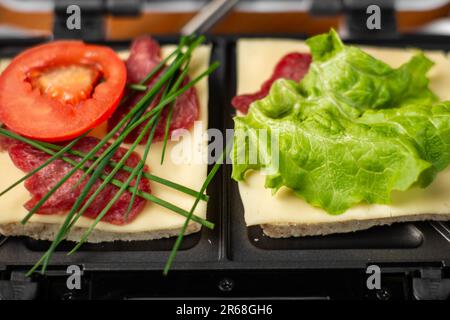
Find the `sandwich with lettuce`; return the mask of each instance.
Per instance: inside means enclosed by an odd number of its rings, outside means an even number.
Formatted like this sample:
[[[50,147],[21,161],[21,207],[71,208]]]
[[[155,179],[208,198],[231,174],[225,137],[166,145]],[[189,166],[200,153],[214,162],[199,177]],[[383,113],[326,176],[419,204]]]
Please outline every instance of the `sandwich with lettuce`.
[[[393,222],[431,219],[446,220],[450,218],[450,185],[445,183],[446,169],[450,162],[450,101],[446,101],[430,88],[429,72],[435,63],[422,52],[405,51],[408,60],[396,68],[356,47],[345,45],[332,29],[329,33],[316,36],[306,40],[312,59],[308,71],[300,81],[281,78],[273,82],[267,96],[251,103],[247,115],[239,114],[234,118],[235,134],[232,154],[233,166],[232,178],[238,181],[246,212],[247,224],[261,224],[267,234],[277,237],[311,235],[353,231]],[[251,199],[251,193],[258,194],[252,188],[260,191],[259,199]],[[260,44],[269,48],[267,41]],[[450,73],[449,68],[441,72]],[[261,204],[250,204],[253,200]],[[273,199],[258,200],[269,197]]]

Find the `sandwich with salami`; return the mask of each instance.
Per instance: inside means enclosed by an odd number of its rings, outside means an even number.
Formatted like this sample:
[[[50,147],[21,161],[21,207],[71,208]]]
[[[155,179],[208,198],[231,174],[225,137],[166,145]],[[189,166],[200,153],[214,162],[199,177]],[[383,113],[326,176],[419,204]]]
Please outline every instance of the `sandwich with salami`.
[[[187,36],[181,38],[178,45],[161,46],[151,37],[144,36],[134,40],[129,51],[115,52],[112,48],[75,41],[54,41],[25,50],[11,60],[3,60],[0,81],[0,234],[7,236],[26,236],[53,241],[49,249],[31,271],[42,265],[45,270],[56,247],[65,239],[77,242],[72,252],[76,251],[84,242],[150,240],[198,232],[202,226],[212,228],[213,224],[205,219],[208,197],[206,193],[207,161],[178,163],[171,158],[180,142],[170,138],[181,130],[192,130],[197,120],[206,131],[208,118],[208,92],[207,77],[218,65],[214,63],[209,67],[210,45],[202,45],[203,37]],[[190,153],[192,159],[204,157],[205,142],[194,141],[182,151]]]

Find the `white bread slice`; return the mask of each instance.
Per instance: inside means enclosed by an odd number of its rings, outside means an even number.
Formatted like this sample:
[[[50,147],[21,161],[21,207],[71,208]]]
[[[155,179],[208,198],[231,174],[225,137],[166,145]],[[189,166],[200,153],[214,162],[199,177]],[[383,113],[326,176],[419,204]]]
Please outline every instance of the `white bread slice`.
[[[94,229],[88,239],[88,242],[92,243],[96,243],[116,241],[137,241],[161,239],[176,236],[181,232],[181,228],[173,228],[171,229],[164,229],[152,231],[134,232],[124,232],[120,233]],[[7,236],[27,236],[39,240],[53,240],[58,232],[60,227],[60,224],[54,224],[35,222],[30,222],[25,225],[16,222],[3,225],[0,226],[0,234]],[[81,238],[86,230],[86,228],[80,227],[74,227],[71,231],[66,240],[78,242]],[[199,224],[195,223],[191,223],[186,230],[185,235],[187,235],[198,232],[201,229]]]
[[[246,226],[260,225],[267,236],[279,238],[307,236],[349,232],[366,229],[378,225],[388,225],[396,222],[430,220],[450,220],[450,169],[439,174],[435,182],[426,189],[414,189],[404,193],[394,192],[392,204],[388,206],[378,205],[357,205],[341,215],[329,215],[324,210],[313,207],[294,195],[289,189],[283,188],[273,195],[270,190],[264,188],[264,177],[258,172],[249,172],[246,176],[246,180],[238,183],[240,195],[244,206]],[[237,93],[242,94],[257,91],[264,80],[269,78],[274,67],[281,57],[290,52],[309,52],[308,48],[303,41],[271,39],[243,39],[238,42],[237,48],[238,86]],[[450,100],[450,62],[444,52],[434,51],[427,51],[426,55],[434,61],[435,65],[429,73],[431,89],[443,100]],[[392,49],[363,47],[366,51],[394,67],[398,67],[413,55],[414,49]]]
[[[169,210],[152,203],[147,203],[146,207],[131,223],[121,226],[100,222],[87,241],[95,243],[109,241],[117,241],[150,240],[170,237],[178,235],[185,220],[184,217]],[[43,215],[35,214],[26,225],[19,223],[26,214],[23,204],[30,198],[29,194],[22,184],[0,197],[0,234],[7,236],[27,236],[37,239],[52,240],[59,228],[64,218],[64,214],[54,215]],[[183,140],[179,142],[169,141],[164,164],[160,165],[162,142],[153,143],[147,162],[152,173],[196,190],[199,190],[207,174],[207,164],[206,160],[207,152],[207,140],[200,141],[192,139],[188,156],[191,160],[180,164],[172,161],[171,154],[176,153]],[[151,182],[152,194],[189,211],[195,199],[193,197],[153,182]],[[0,151],[0,190],[4,189],[23,176],[22,172],[13,165],[7,153]],[[208,129],[208,82],[205,78],[195,85],[200,103],[200,119],[197,125],[201,123],[200,134]],[[192,79],[208,68],[211,47],[206,45],[200,47],[195,51],[191,62],[189,75]],[[78,241],[85,230],[94,220],[81,217],[67,239],[73,241]],[[195,215],[206,219],[206,203],[201,201],[197,207]],[[185,234],[191,234],[199,231],[201,227],[198,223],[190,222]],[[164,46],[162,49],[164,57],[174,50],[174,46]],[[105,132],[105,124],[95,130],[95,136],[103,136]],[[9,60],[0,60],[0,71],[5,68]],[[124,59],[128,56],[128,52],[120,52],[119,55]],[[135,150],[142,154],[144,147],[140,146]],[[199,159],[205,159],[204,163],[193,163]]]
[[[450,215],[434,214],[420,214],[416,215],[409,215],[376,219],[354,220],[327,223],[305,224],[298,223],[286,224],[262,224],[261,226],[265,235],[274,238],[300,237],[309,236],[318,236],[339,233],[348,233],[368,229],[375,226],[388,225],[401,222],[424,221],[436,220],[437,221],[446,221],[450,220]]]

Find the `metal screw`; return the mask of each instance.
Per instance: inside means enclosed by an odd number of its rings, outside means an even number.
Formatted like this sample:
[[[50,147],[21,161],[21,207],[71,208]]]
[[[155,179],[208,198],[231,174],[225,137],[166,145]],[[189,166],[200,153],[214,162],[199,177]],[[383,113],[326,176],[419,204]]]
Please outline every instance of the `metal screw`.
[[[75,300],[75,298],[72,292],[67,292],[63,294],[61,298],[62,300],[67,301]]]
[[[218,286],[219,290],[223,291],[224,292],[228,292],[232,291],[234,286],[234,282],[233,280],[228,278],[225,278],[220,281]]]
[[[385,301],[390,299],[391,297],[391,293],[388,289],[384,288],[382,288],[376,291],[376,296],[378,300],[380,300]]]

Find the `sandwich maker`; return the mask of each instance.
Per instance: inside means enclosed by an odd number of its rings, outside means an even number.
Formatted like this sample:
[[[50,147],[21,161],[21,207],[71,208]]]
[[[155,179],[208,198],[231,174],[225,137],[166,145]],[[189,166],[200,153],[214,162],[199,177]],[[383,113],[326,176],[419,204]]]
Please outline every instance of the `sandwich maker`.
[[[450,294],[450,222],[424,222],[400,223],[389,226],[382,226],[352,233],[299,238],[273,239],[264,235],[260,227],[245,227],[243,207],[236,183],[230,179],[231,165],[223,165],[207,191],[210,196],[206,218],[216,224],[215,230],[202,229],[198,234],[186,236],[168,277],[161,274],[175,239],[94,244],[85,244],[75,255],[67,256],[66,251],[74,243],[63,243],[54,255],[47,274],[26,278],[25,274],[49,246],[49,241],[39,241],[24,237],[0,238],[0,299],[143,299],[196,297],[276,299],[376,299],[380,300],[399,299],[448,299]],[[235,113],[230,102],[236,91],[236,42],[247,35],[210,36],[206,39],[213,47],[211,61],[220,61],[221,67],[209,77],[209,127],[223,130],[233,127],[232,117]],[[357,44],[396,47],[413,47],[450,51],[450,37],[421,35],[358,34],[348,41]],[[10,57],[27,48],[47,39],[0,39],[0,57]],[[69,265],[79,265],[82,275],[81,289],[69,290],[66,285]],[[381,287],[369,290],[367,283],[369,275],[367,267],[377,265],[381,271]],[[106,42],[94,37],[88,40],[118,49],[127,49],[129,42]],[[72,36],[57,26],[59,18],[55,18],[55,32],[59,37]],[[161,44],[177,43],[177,37],[157,37]],[[262,35],[261,37],[306,38],[302,36]],[[358,20],[358,13],[353,12],[353,19]]]

